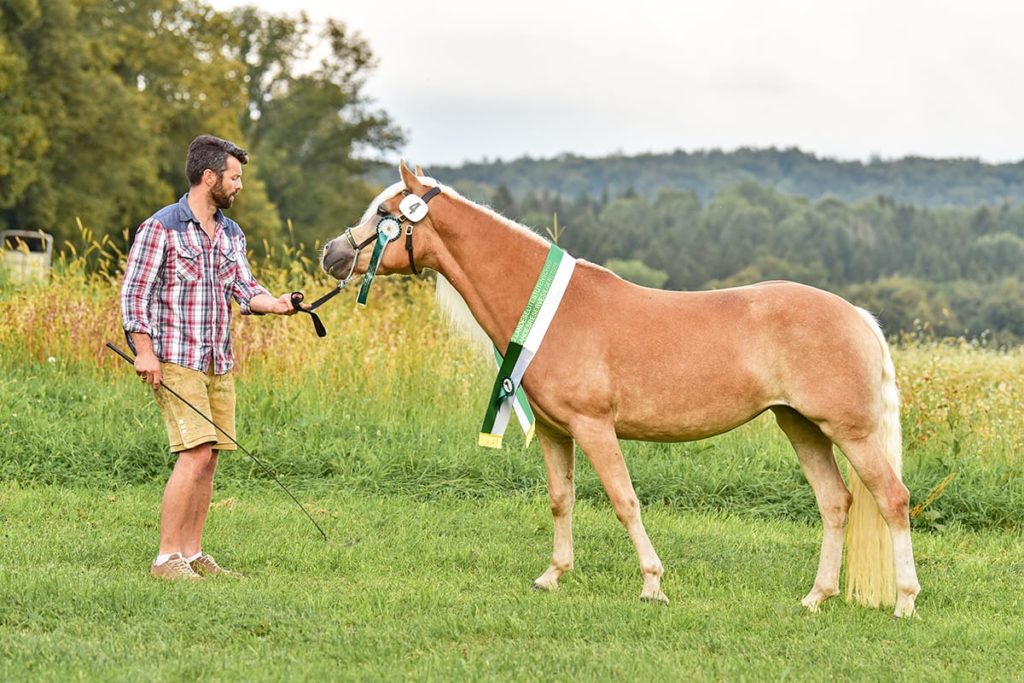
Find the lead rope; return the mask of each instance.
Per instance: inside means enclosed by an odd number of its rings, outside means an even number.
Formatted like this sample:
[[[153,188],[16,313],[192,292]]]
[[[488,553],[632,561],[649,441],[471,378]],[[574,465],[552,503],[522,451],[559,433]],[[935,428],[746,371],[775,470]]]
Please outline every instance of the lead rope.
[[[348,280],[343,280],[332,290],[312,303],[308,309],[300,307],[305,295],[301,292],[297,291],[291,293],[291,304],[296,311],[309,314],[312,320],[315,331],[318,337],[322,338],[326,336],[326,330],[321,320],[314,310],[341,292]]]

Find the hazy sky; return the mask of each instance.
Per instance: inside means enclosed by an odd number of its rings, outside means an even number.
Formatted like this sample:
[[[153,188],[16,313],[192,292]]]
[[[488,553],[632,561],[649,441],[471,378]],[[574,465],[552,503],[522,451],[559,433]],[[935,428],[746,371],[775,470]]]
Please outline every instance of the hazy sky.
[[[367,80],[367,93],[406,131],[408,141],[401,154],[418,164],[454,164],[486,158],[548,157],[567,152],[590,156],[749,146],[796,146],[819,155],[853,159],[912,155],[974,157],[990,161],[1024,160],[1024,3],[985,1],[705,0],[701,2],[518,0],[500,3],[483,0],[416,0],[313,2],[298,0],[211,0],[218,10],[250,3],[277,14],[304,11],[314,20],[336,17],[366,37],[379,63]]]

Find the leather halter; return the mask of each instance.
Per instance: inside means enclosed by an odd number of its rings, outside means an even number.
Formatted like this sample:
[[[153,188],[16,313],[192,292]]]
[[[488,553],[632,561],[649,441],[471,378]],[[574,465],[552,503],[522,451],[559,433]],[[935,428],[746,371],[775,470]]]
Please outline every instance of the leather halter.
[[[357,244],[352,233],[352,227],[348,228],[342,233],[354,252],[352,268],[347,276],[341,280],[335,288],[312,303],[308,309],[300,307],[305,295],[297,291],[291,293],[291,304],[296,311],[310,314],[317,337],[326,337],[326,330],[319,317],[313,311],[341,292],[353,277],[353,273],[362,249],[375,242],[379,239],[379,229],[382,222],[389,218],[397,222],[401,228],[402,223],[407,223],[405,230],[405,248],[413,275],[419,275],[415,262],[413,240],[413,228],[416,222],[403,215],[396,216],[390,213],[383,204],[377,206],[376,213],[380,218],[377,224],[377,230],[369,237]],[[440,186],[433,186],[421,198],[425,205],[442,192]],[[404,190],[403,195],[410,196],[410,192]]]

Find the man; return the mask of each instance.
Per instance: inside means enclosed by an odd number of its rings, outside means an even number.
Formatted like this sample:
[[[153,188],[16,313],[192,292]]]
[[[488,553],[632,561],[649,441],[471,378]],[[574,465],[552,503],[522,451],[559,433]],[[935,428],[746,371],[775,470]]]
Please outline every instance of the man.
[[[230,297],[238,301],[243,315],[271,313],[290,316],[295,312],[288,293],[275,298],[253,277],[246,256],[246,240],[238,224],[223,215],[242,188],[241,167],[249,159],[245,150],[212,135],[200,135],[190,144],[185,167],[191,189],[175,204],[166,206],[141,224],[128,255],[125,277],[120,296],[123,326],[136,348],[135,370],[151,386],[165,420],[170,448],[178,457],[163,496],[159,552],[151,567],[151,574],[158,578],[196,580],[206,575],[242,576],[220,567],[212,557],[202,551],[202,534],[212,495],[213,478],[220,452],[237,448],[228,438],[167,391],[159,390],[163,381],[234,437],[235,398],[230,330]]]

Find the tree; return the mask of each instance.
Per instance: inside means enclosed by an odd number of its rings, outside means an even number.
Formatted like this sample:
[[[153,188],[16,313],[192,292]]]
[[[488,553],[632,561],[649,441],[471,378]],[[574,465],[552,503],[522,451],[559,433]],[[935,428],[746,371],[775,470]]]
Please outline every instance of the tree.
[[[0,182],[5,189],[3,200],[4,224],[33,229],[44,229],[65,240],[76,234],[75,218],[79,216],[100,234],[121,232],[144,194],[163,190],[156,171],[145,158],[150,127],[146,117],[136,115],[141,100],[138,89],[127,87],[113,70],[113,51],[96,39],[99,15],[109,11],[108,4],[94,0],[73,3],[69,0],[23,0],[5,4],[3,31],[7,51],[15,55],[3,101],[13,111],[14,128],[4,132],[14,135],[15,147],[24,144]]]
[[[668,273],[651,268],[639,260],[632,260],[612,259],[605,263],[605,267],[611,270],[624,279],[643,286],[655,288],[663,287],[668,278]]]
[[[106,235],[118,240],[125,229],[137,224],[161,206],[175,201],[187,186],[184,176],[184,154],[191,138],[204,131],[239,141],[238,110],[245,107],[245,91],[239,87],[241,68],[222,47],[232,39],[231,24],[203,4],[189,0],[7,0],[0,29],[0,61],[4,95],[0,103],[6,132],[0,151],[0,219],[5,225],[41,229],[54,233],[59,242],[79,241],[76,218],[80,218],[98,238]],[[269,205],[256,182],[249,189],[234,216],[246,216],[245,206]]]
[[[248,66],[248,106],[240,117],[241,126],[252,145],[254,158],[259,160],[260,175],[278,208],[282,220],[293,219],[297,238],[309,246],[337,233],[338,227],[359,217],[376,192],[360,178],[369,169],[369,159],[363,156],[367,151],[396,149],[404,137],[385,112],[371,109],[362,92],[365,74],[374,64],[368,43],[340,22],[329,19],[319,36],[329,52],[310,73],[296,73],[296,65],[309,53],[314,37],[304,14],[295,19],[268,15],[250,7],[233,12],[232,19],[239,36],[236,52],[237,59]]]
[[[0,225],[7,227],[18,227],[11,209],[17,205],[38,175],[37,165],[47,148],[45,125],[29,87],[29,55],[18,35],[28,26],[39,21],[41,9],[37,0],[25,0],[21,2],[9,1],[3,3],[3,10],[0,15],[0,118],[4,123],[0,136]]]
[[[972,245],[969,255],[972,279],[979,280],[994,280],[1013,275],[1019,275],[1024,273],[1024,241],[1016,235],[1004,232],[993,234],[987,234],[981,237]]]

